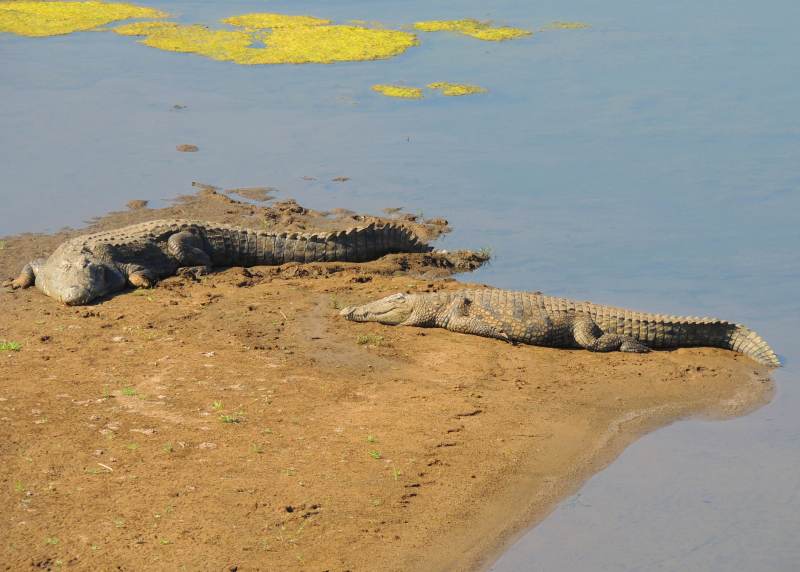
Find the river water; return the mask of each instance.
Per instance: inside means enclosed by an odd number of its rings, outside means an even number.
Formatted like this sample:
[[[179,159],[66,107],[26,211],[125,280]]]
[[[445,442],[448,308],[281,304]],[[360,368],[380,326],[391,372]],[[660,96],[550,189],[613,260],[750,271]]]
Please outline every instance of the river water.
[[[800,367],[798,279],[800,275],[800,63],[799,4],[787,0],[645,3],[630,1],[472,1],[139,2],[175,13],[182,21],[206,23],[241,12],[270,11],[406,25],[416,20],[476,17],[536,30],[555,20],[588,22],[590,30],[544,32],[512,42],[490,43],[452,34],[423,34],[422,45],[393,60],[326,65],[248,67],[152,49],[107,32],[37,39],[0,35],[0,235],[61,228],[121,207],[130,199],[148,199],[155,205],[187,191],[193,179],[225,187],[267,185],[314,208],[347,207],[366,212],[394,205],[449,219],[456,229],[440,246],[492,248],[495,262],[469,278],[504,287],[532,290],[665,313],[713,315],[746,323],[770,341],[787,365],[774,375],[779,389],[773,403],[746,417],[725,422],[685,421],[642,438],[537,527],[526,534],[493,566],[497,572],[524,570],[795,570],[800,562]],[[491,90],[486,95],[406,101],[382,97],[369,89],[375,83],[423,85],[433,81],[473,82]],[[174,151],[182,142],[199,146],[197,154]]]

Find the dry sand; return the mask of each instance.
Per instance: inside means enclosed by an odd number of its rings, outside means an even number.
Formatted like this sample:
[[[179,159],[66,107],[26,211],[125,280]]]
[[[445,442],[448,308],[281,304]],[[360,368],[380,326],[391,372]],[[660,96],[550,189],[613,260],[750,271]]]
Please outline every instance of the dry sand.
[[[0,293],[0,340],[20,342],[21,351],[0,351],[0,532],[3,569],[202,570],[468,570],[482,567],[518,533],[541,518],[641,434],[689,415],[733,416],[767,402],[773,389],[765,370],[743,356],[716,349],[696,349],[640,355],[559,350],[522,346],[443,331],[346,322],[337,317],[337,308],[398,291],[425,291],[463,286],[446,274],[478,265],[480,257],[463,255],[394,255],[369,264],[324,264],[228,269],[197,280],[189,276],[169,278],[150,291],[127,292],[88,307],[63,307],[34,289]],[[207,186],[168,209],[137,208],[94,221],[93,228],[109,228],[147,219],[182,216],[294,230],[347,227],[373,219],[349,213],[316,213],[289,201],[266,207],[237,202]],[[0,254],[0,277],[12,276],[29,257],[46,253],[74,230],[51,236],[8,237]],[[405,219],[427,239],[447,231],[447,222]]]

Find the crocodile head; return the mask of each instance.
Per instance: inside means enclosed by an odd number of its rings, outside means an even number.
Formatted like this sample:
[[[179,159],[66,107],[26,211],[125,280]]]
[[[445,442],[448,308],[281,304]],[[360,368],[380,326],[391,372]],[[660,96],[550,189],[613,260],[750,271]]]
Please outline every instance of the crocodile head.
[[[87,250],[73,251],[57,249],[44,263],[36,269],[36,287],[49,296],[69,305],[84,305],[99,297],[123,288],[126,283],[125,277],[117,268],[100,260]]]
[[[364,322],[377,322],[389,325],[399,325],[408,321],[415,309],[415,295],[399,293],[359,306],[348,307],[340,310],[340,315],[351,321]]]

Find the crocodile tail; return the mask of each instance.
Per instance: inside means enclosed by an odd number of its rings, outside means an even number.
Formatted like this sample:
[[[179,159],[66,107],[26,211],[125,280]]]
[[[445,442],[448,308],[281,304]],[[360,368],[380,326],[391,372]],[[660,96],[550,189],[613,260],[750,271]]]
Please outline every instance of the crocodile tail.
[[[373,223],[363,227],[357,227],[337,232],[314,234],[283,233],[275,236],[275,246],[270,252],[271,263],[281,264],[287,262],[364,262],[374,260],[390,253],[409,252],[428,252],[432,248],[418,238],[412,231],[400,225],[393,224],[377,225]]]
[[[377,225],[373,223],[365,227],[359,227],[326,235],[321,238],[325,244],[325,256],[314,260],[364,262],[376,259],[391,253],[414,252],[427,252],[433,249],[404,226],[393,224]],[[312,261],[305,257],[307,262]]]
[[[765,340],[754,331],[742,325],[737,324],[734,329],[731,330],[728,341],[728,348],[734,351],[738,351],[760,363],[772,367],[780,367],[781,363],[778,357]]]

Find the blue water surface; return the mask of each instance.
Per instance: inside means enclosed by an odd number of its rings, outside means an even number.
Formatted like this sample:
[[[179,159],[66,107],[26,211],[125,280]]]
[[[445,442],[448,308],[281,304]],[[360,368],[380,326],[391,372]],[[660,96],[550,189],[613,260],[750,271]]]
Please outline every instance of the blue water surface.
[[[0,35],[0,235],[57,229],[121,207],[130,199],[148,199],[155,206],[190,189],[193,179],[225,187],[269,185],[313,208],[343,207],[374,212],[393,205],[449,219],[456,229],[440,247],[492,248],[496,261],[469,279],[665,313],[712,315],[749,324],[771,342],[787,364],[775,377],[779,388],[774,402],[752,415],[727,422],[682,422],[642,439],[509,550],[493,568],[499,572],[522,570],[795,570],[800,560],[800,367],[798,279],[800,275],[800,33],[800,4],[786,0],[646,3],[620,0],[467,1],[231,1],[221,2],[138,2],[172,11],[183,21],[209,23],[240,12],[270,11],[382,22],[398,28],[417,20],[477,17],[537,30],[553,20],[580,20],[592,25],[588,31],[547,31],[513,42],[489,43],[453,34],[421,34],[422,45],[393,60],[326,65],[247,67],[143,47],[132,38],[94,32],[39,39]],[[385,98],[369,90],[376,83],[426,84],[433,81],[473,82],[491,90],[485,95],[449,99],[431,93],[419,102]],[[176,153],[180,143],[199,145],[199,153]]]

